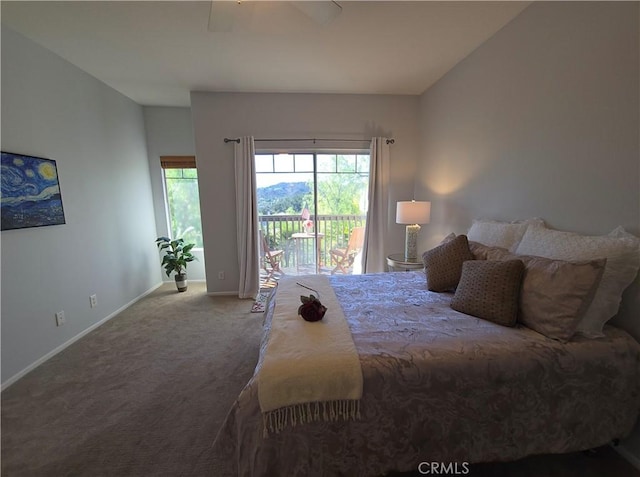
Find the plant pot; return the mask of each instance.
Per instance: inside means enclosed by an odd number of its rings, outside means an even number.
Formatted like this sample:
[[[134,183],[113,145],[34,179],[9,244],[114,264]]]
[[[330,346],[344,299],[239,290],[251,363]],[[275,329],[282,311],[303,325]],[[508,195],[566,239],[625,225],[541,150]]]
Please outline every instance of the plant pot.
[[[184,274],[177,274],[175,275],[175,279],[176,285],[178,292],[183,292],[187,290],[187,277],[186,273],[182,273]]]

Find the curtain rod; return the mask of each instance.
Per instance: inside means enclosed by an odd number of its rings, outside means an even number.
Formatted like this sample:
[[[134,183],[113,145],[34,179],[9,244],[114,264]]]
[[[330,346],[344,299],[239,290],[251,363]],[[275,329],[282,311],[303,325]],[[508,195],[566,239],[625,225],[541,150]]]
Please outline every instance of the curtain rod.
[[[316,138],[308,138],[298,139],[288,138],[286,139],[254,139],[255,142],[280,142],[303,141],[311,141],[315,144],[316,141],[346,142],[369,142],[371,139],[338,139]],[[240,138],[224,138],[225,143],[233,142],[240,143]],[[394,144],[396,140],[392,139],[387,139],[386,142],[388,144]]]

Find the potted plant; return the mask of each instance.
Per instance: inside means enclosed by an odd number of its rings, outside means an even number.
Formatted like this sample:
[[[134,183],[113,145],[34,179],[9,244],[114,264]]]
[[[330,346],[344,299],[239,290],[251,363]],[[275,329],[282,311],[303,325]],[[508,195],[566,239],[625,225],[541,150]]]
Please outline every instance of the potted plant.
[[[187,291],[187,280],[186,269],[188,263],[196,259],[191,252],[195,244],[185,244],[182,238],[172,240],[167,237],[157,237],[156,244],[160,251],[164,251],[165,253],[162,259],[162,264],[168,277],[175,271],[175,279],[177,290],[181,292]]]

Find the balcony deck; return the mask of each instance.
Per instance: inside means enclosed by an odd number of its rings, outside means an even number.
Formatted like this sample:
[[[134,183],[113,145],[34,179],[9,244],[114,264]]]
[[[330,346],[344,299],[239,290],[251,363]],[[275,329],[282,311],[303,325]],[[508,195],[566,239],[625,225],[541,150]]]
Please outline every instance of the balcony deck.
[[[285,275],[331,274],[335,267],[335,263],[331,259],[330,251],[339,248],[346,248],[353,227],[365,226],[366,216],[356,215],[319,215],[315,218],[313,230],[305,232],[300,215],[260,215],[259,220],[259,225],[271,250],[283,250],[280,266]],[[266,281],[267,272],[262,267],[261,272],[261,287],[269,287],[275,284],[274,280]],[[282,275],[276,271],[273,278],[277,279]],[[359,268],[357,264],[354,271],[358,274]],[[355,267],[351,267],[348,272],[353,273]],[[319,260],[316,268],[316,259]]]

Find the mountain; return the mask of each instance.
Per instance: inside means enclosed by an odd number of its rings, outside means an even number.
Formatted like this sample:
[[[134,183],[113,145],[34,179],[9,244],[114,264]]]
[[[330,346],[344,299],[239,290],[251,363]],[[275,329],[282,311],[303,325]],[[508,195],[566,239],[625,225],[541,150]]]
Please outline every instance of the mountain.
[[[300,214],[305,204],[305,199],[308,201],[312,191],[308,184],[303,182],[285,182],[257,189],[258,209],[259,215],[292,214]]]

